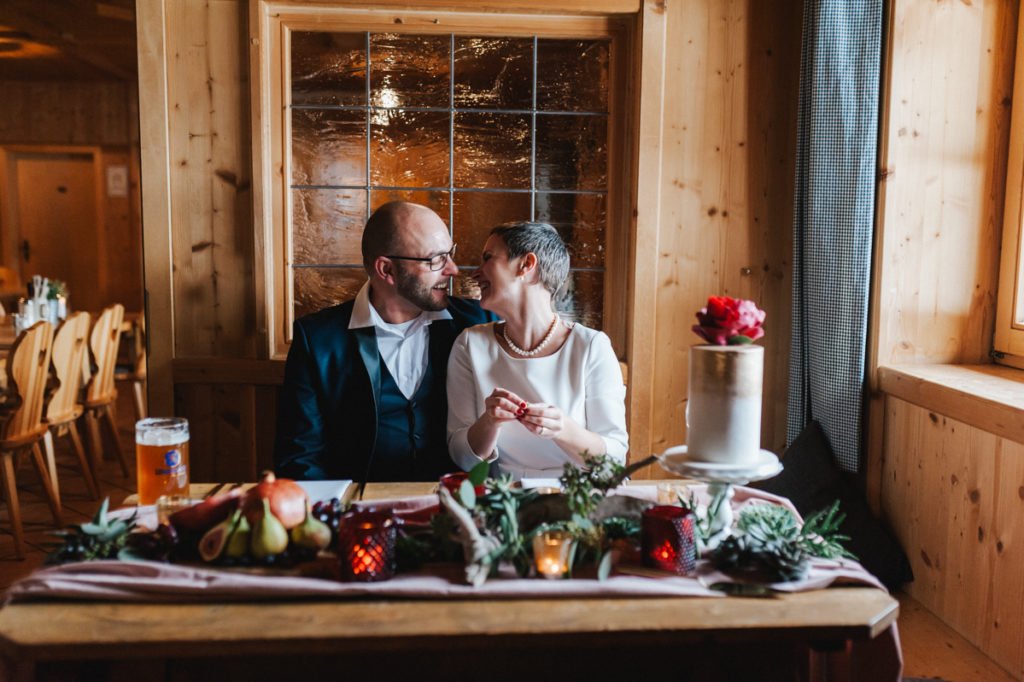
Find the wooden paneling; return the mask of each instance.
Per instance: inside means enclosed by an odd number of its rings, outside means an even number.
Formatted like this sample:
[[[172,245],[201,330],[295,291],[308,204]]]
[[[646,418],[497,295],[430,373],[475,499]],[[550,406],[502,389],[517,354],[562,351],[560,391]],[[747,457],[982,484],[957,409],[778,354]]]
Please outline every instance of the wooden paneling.
[[[905,365],[879,368],[880,389],[886,394],[951,417],[1004,438],[1024,443],[1024,372],[996,365]]]
[[[3,94],[3,105],[0,109],[0,143],[27,144],[59,144],[128,146],[133,143],[132,133],[137,127],[129,120],[134,107],[129,100],[134,96],[132,87],[122,82],[40,82],[0,81],[0,90]]]
[[[667,3],[666,61],[663,128],[660,144],[660,220],[657,247],[656,315],[652,385],[653,405],[651,447],[654,452],[685,441],[684,415],[687,393],[689,347],[700,341],[691,331],[695,313],[710,295],[724,294],[755,300],[767,313],[766,361],[762,438],[763,446],[780,452],[785,442],[790,310],[792,200],[801,16],[801,2],[760,3],[691,1]]]
[[[871,369],[897,363],[986,363],[992,344],[1007,151],[1018,5],[1011,0],[968,3],[898,0],[893,3],[884,132],[880,162],[883,180],[880,185]]]
[[[910,559],[916,579],[906,587],[908,593],[1016,676],[1024,676],[1024,602],[1018,597],[1024,589],[1024,444],[1004,439],[943,415],[895,398],[886,398],[885,458],[882,464],[882,507]]]
[[[170,210],[175,318],[174,335],[174,357],[205,356],[254,357],[253,234],[248,94],[247,7],[242,1],[216,0],[206,3],[178,2],[166,3],[165,23],[170,150]]]
[[[176,415],[188,418],[190,426],[190,463],[192,480],[199,482],[225,481],[240,482],[257,480],[259,472],[273,468],[273,441],[277,390],[276,386],[225,383],[217,384],[178,383],[175,388],[174,410]]]
[[[874,268],[868,348],[868,375],[871,392],[866,479],[869,499],[877,504],[880,486],[884,398],[878,387],[878,367],[897,364],[986,363],[992,347],[1018,11],[1018,3],[1011,0],[962,3],[897,0],[889,4],[889,29],[883,92]]]

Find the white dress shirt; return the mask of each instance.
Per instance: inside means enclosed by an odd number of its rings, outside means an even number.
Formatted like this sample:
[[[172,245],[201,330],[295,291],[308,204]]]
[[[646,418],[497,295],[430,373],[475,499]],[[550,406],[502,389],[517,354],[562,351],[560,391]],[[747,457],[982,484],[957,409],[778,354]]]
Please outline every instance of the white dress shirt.
[[[362,286],[355,299],[348,329],[374,327],[379,351],[385,365],[404,396],[409,400],[415,394],[425,373],[428,360],[429,340],[429,326],[434,320],[453,319],[447,310],[435,311],[424,311],[418,316],[404,323],[391,324],[383,320],[369,299],[369,282]]]
[[[497,386],[511,391],[530,403],[539,402],[554,405],[586,429],[601,436],[605,445],[605,453],[624,465],[628,446],[625,415],[625,389],[619,364],[607,335],[576,323],[562,347],[553,355],[537,358],[514,358],[498,344],[494,336],[494,322],[465,329],[455,341],[449,360],[447,380],[448,398],[448,444],[453,460],[466,471],[482,460],[495,461],[500,472],[512,474],[515,479],[526,477],[559,477],[569,457],[554,441],[533,434],[517,421],[501,426],[495,451],[484,457],[476,456],[468,441],[468,429],[484,411],[484,400]]]

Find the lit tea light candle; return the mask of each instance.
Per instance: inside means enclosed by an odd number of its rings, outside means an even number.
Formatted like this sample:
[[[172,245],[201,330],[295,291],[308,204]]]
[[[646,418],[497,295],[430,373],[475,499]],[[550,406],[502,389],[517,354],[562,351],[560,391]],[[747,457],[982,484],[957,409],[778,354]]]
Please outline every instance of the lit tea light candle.
[[[659,505],[649,508],[643,512],[641,523],[641,552],[644,565],[680,575],[690,573],[695,569],[696,557],[696,549],[694,531],[694,516],[690,510],[676,506]]]
[[[387,580],[394,576],[396,553],[396,528],[394,518],[391,514],[368,511],[351,511],[342,516],[339,524],[337,553],[339,557],[341,578],[346,581],[370,582]]]
[[[533,542],[534,562],[537,573],[545,578],[554,579],[566,577],[569,573],[570,561],[573,549],[573,538],[568,532],[555,530],[541,532],[534,536]]]

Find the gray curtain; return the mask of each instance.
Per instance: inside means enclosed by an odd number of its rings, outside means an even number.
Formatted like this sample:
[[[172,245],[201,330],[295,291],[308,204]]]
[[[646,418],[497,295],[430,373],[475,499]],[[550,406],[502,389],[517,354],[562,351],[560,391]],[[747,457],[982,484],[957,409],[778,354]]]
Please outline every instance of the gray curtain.
[[[841,468],[857,472],[860,463],[861,421],[874,208],[883,0],[804,0],[794,224],[793,293],[793,335],[791,348],[787,436],[790,443],[812,418],[820,422],[831,443]]]

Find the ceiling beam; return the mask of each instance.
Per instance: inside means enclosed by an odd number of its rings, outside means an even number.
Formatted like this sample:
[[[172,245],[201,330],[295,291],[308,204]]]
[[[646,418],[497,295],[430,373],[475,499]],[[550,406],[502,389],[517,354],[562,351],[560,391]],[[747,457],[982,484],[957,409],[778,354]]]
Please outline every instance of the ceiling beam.
[[[102,55],[82,44],[59,27],[32,16],[25,12],[13,7],[8,3],[0,3],[0,22],[29,33],[34,41],[52,46],[64,52],[67,56],[81,61],[121,80],[132,81],[136,79],[136,74],[115,64]]]

